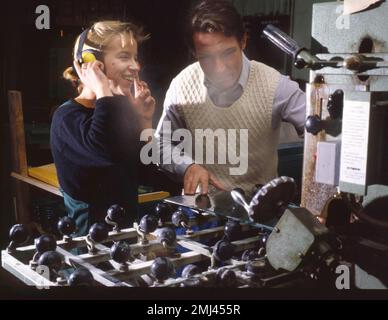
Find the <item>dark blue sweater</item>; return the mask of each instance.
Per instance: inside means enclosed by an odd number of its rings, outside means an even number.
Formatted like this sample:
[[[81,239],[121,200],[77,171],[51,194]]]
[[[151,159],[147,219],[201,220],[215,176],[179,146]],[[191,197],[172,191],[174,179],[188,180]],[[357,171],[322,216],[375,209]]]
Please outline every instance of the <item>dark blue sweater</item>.
[[[74,100],[69,100],[58,108],[53,115],[50,138],[52,152],[57,171],[59,183],[62,189],[74,199],[84,201],[90,205],[89,213],[93,221],[101,221],[105,215],[108,207],[113,204],[119,204],[124,207],[130,216],[136,215],[137,197],[137,184],[139,161],[140,134],[136,118],[127,98],[122,96],[100,98],[95,102],[95,109],[86,108]]]

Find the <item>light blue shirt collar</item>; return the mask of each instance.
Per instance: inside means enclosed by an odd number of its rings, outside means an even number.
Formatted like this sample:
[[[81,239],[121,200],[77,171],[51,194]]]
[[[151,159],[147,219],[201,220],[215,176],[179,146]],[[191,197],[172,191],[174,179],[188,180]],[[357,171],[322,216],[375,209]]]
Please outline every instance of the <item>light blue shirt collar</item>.
[[[205,76],[204,83],[205,87],[208,89],[208,93],[211,99],[215,105],[220,106],[229,106],[235,102],[242,95],[243,91],[247,84],[250,70],[250,62],[244,53],[242,55],[242,68],[240,76],[238,80],[233,87],[225,91],[221,91],[212,85],[209,80]]]

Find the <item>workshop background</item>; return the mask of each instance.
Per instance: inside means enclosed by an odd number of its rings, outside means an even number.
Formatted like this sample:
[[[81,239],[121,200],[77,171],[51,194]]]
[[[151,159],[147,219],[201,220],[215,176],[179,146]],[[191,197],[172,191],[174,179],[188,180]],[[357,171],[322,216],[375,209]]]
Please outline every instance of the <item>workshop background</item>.
[[[145,0],[141,1],[123,0],[104,1],[100,0],[87,1],[65,0],[44,2],[50,8],[50,30],[39,30],[35,27],[36,7],[43,3],[39,1],[25,1],[15,0],[2,3],[0,26],[2,49],[0,53],[1,69],[0,126],[0,246],[4,249],[8,240],[8,230],[15,222],[15,202],[13,186],[14,180],[10,175],[12,170],[11,143],[7,91],[12,90],[21,90],[26,142],[27,162],[29,166],[38,166],[53,162],[49,147],[49,133],[51,116],[55,108],[74,95],[73,89],[61,76],[64,69],[72,64],[71,53],[75,37],[94,21],[102,19],[132,20],[144,26],[152,36],[140,49],[140,58],[142,65],[142,78],[149,83],[158,106],[154,118],[155,126],[160,118],[165,93],[172,78],[193,60],[185,45],[182,32],[184,20],[189,10],[198,1],[194,0]],[[308,78],[308,71],[295,70],[287,56],[262,37],[261,30],[271,22],[293,37],[302,46],[310,48],[311,13],[312,4],[325,1],[299,0],[231,0],[244,18],[249,36],[246,52],[249,58],[261,61],[274,67],[283,73],[291,76],[303,89]],[[303,141],[297,138],[285,140],[279,149],[279,172],[295,178],[300,189],[303,154]],[[53,216],[62,214],[61,198],[30,187],[30,209],[35,219],[50,220]]]

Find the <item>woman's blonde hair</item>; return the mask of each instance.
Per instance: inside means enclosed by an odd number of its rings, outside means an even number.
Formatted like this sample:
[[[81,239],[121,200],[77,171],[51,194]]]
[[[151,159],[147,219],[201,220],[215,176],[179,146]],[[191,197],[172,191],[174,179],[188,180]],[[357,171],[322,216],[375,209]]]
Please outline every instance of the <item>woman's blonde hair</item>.
[[[129,22],[124,22],[112,20],[108,20],[106,21],[100,21],[93,24],[90,28],[85,41],[85,46],[101,51],[103,51],[109,43],[113,37],[119,35],[121,38],[122,46],[124,47],[129,34],[131,38],[135,39],[138,44],[149,38],[149,34],[144,34],[143,29]],[[82,92],[82,84],[76,72],[73,67],[69,67],[63,71],[63,77],[71,82],[73,86],[77,88],[78,92]],[[79,37],[78,35],[73,50],[73,58],[76,59],[76,52],[78,51]]]

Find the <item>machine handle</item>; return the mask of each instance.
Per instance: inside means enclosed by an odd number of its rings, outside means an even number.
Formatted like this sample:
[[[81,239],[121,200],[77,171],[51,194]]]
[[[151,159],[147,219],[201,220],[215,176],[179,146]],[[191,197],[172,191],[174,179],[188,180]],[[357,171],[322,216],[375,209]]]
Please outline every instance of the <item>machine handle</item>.
[[[245,200],[244,196],[239,192],[235,190],[233,190],[230,192],[233,199],[237,204],[242,206],[246,211],[249,216],[250,211],[250,207],[248,203]]]
[[[274,44],[284,52],[289,55],[293,57],[295,59],[297,55],[303,48],[299,46],[297,42],[282,31],[276,27],[270,24],[264,28],[263,32],[266,37]]]

